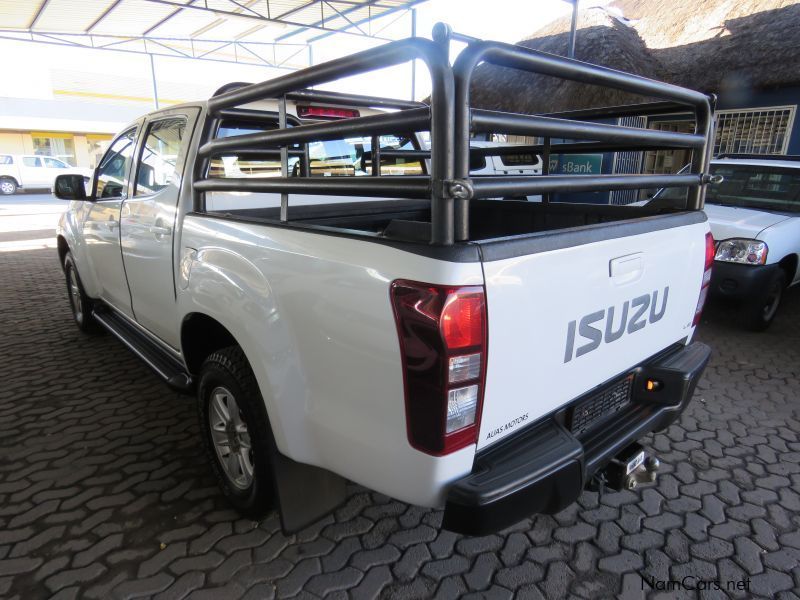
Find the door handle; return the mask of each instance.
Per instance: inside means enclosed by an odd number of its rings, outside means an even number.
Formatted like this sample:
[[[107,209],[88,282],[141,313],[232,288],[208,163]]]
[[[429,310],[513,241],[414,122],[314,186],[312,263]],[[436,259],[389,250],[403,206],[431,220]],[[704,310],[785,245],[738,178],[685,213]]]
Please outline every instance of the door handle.
[[[149,226],[149,230],[151,234],[158,238],[162,236],[168,236],[171,232],[171,228],[162,226]]]

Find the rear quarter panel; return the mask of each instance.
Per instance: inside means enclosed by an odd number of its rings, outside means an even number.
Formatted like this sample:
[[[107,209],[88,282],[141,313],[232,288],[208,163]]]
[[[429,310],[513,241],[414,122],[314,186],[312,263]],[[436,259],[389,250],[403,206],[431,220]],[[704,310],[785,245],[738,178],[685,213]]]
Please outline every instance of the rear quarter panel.
[[[402,278],[441,284],[470,285],[483,284],[480,263],[452,263],[428,258],[369,241],[189,214],[183,224],[182,245],[197,250],[186,289],[179,289],[180,314],[204,313],[221,322],[240,343],[256,374],[280,451],[294,460],[320,466],[401,500],[431,506],[440,503],[443,484],[470,472],[476,447],[472,446],[443,458],[433,458],[412,448],[407,440],[401,357],[389,292],[391,280]]]

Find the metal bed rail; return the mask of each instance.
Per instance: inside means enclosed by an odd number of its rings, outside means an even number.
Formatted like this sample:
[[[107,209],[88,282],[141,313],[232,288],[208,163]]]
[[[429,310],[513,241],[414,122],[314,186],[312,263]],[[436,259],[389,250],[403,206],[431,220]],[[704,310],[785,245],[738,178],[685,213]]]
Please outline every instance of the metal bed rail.
[[[205,192],[231,190],[276,192],[281,194],[280,220],[288,221],[288,193],[317,193],[333,195],[364,196],[407,195],[430,198],[432,244],[453,244],[453,199],[442,192],[445,186],[434,183],[453,179],[454,84],[452,70],[441,46],[429,40],[410,38],[370,49],[342,58],[323,63],[264,82],[236,87],[208,99],[208,112],[211,118],[207,120],[196,165],[194,189],[196,210],[204,210]],[[403,131],[430,131],[432,149],[428,176],[413,179],[392,177],[351,178],[339,181],[332,178],[305,177],[303,182],[288,176],[289,147],[360,134],[370,135],[375,143],[380,135]],[[430,71],[432,90],[429,106],[419,103],[311,90],[307,88],[403,63],[420,59]],[[206,178],[211,157],[225,152],[250,151],[266,145],[280,146],[281,177],[266,180]],[[392,113],[287,127],[286,99],[399,109]],[[279,129],[215,139],[224,111],[266,99],[278,100]],[[303,175],[310,175],[306,151]]]
[[[540,194],[546,199],[550,193],[686,186],[690,189],[688,209],[701,209],[707,176],[713,100],[701,93],[638,76],[513,45],[472,40],[451,67],[448,60],[447,39],[434,31],[434,41],[416,38],[398,41],[256,84],[232,84],[208,101],[208,114],[195,168],[194,186],[196,210],[204,211],[206,191],[249,191],[281,194],[280,219],[288,221],[289,193],[376,197],[398,195],[410,198],[428,198],[431,203],[431,243],[444,245],[469,240],[469,199]],[[484,63],[570,80],[613,88],[664,100],[657,103],[546,115],[528,115],[473,109],[470,105],[470,84],[477,64]],[[679,148],[692,151],[691,172],[679,175],[549,175],[549,155],[554,152],[608,152]],[[431,74],[432,90],[429,105],[417,102],[320,91],[308,88],[421,58]],[[371,177],[311,177],[308,143],[339,139],[349,136],[370,136],[373,148],[362,157],[372,161]],[[225,153],[280,155],[281,176],[267,179],[206,177],[211,158]],[[470,179],[470,156],[535,154],[543,155],[543,175],[483,176]],[[635,114],[665,114],[677,110],[690,110],[696,122],[695,133],[673,133],[580,120]],[[307,124],[286,113],[286,101],[315,102],[389,109],[395,112]],[[221,138],[216,137],[223,118],[240,118],[257,121],[259,112],[245,105],[264,100],[278,100],[278,128]],[[544,144],[470,148],[470,138],[477,133],[502,133],[544,137]],[[430,131],[431,150],[380,149],[380,135]],[[381,158],[408,158],[429,161],[428,176],[381,175]],[[289,177],[288,156],[299,156],[304,178]]]
[[[711,98],[699,92],[611,69],[504,43],[479,41],[469,44],[459,55],[453,67],[456,88],[455,97],[455,186],[450,187],[457,197],[455,204],[455,241],[468,240],[470,198],[514,194],[528,194],[570,191],[629,189],[642,185],[658,187],[689,186],[688,209],[702,209],[712,126]],[[611,88],[660,99],[679,106],[685,106],[694,114],[696,126],[693,134],[662,132],[555,117],[501,113],[470,108],[470,86],[475,67],[483,62],[498,66]],[[552,137],[647,146],[678,147],[692,149],[691,174],[678,179],[676,175],[650,176],[552,176],[547,173],[552,146],[549,142]],[[481,132],[508,133],[542,136],[546,139],[543,150],[545,177],[487,177],[472,182],[469,175],[470,141],[472,134]]]

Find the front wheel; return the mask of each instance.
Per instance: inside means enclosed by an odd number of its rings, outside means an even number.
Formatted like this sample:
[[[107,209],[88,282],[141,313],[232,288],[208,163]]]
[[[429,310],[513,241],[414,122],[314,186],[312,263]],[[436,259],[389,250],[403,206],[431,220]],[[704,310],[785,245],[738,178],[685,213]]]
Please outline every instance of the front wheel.
[[[94,305],[93,300],[86,295],[76,268],[73,256],[68,252],[65,257],[64,262],[64,268],[68,297],[73,318],[78,328],[85,333],[93,334],[100,333],[101,329],[93,316],[92,311]]]
[[[270,430],[265,408],[255,377],[240,347],[233,346],[216,352],[209,356],[203,364],[198,389],[198,404],[201,430],[207,454],[211,462],[213,471],[224,494],[235,508],[244,516],[256,520],[261,519],[272,509],[273,485],[270,461]]]
[[[13,179],[7,178],[2,178],[0,181],[0,192],[4,195],[12,195],[16,193],[17,189],[17,183]]]
[[[763,292],[755,299],[746,303],[742,309],[743,313],[742,316],[747,328],[753,331],[762,331],[768,328],[774,319],[782,299],[786,284],[786,277],[783,271],[779,269],[773,274]]]

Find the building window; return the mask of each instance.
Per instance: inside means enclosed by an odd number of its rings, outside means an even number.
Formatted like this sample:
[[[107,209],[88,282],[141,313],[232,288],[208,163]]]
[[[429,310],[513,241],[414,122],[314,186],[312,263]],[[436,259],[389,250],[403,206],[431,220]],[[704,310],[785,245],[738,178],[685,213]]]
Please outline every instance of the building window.
[[[86,134],[87,146],[87,150],[89,162],[88,167],[93,170],[98,165],[111,143],[112,136],[99,134]]]
[[[33,143],[34,153],[38,155],[51,156],[60,159],[72,166],[77,166],[74,144],[74,139],[72,134],[49,133],[40,133],[32,132],[31,134]]]
[[[743,110],[724,110],[716,112],[716,133],[714,147],[714,155],[733,153],[768,154],[786,154],[790,134],[794,119],[795,105]]]

